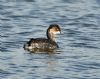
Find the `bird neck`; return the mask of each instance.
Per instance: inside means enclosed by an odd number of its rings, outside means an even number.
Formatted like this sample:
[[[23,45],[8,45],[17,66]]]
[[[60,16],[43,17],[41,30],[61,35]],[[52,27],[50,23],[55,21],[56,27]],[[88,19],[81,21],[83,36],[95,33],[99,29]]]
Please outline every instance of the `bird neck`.
[[[47,38],[52,41],[55,41],[55,35],[48,30],[47,31]]]

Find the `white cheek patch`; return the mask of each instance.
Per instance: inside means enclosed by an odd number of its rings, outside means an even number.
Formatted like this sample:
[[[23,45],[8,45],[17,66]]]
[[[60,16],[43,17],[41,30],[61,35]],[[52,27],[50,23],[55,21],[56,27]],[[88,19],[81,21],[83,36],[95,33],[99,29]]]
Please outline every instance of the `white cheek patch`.
[[[53,34],[60,34],[60,31],[56,31],[58,32],[53,32]]]

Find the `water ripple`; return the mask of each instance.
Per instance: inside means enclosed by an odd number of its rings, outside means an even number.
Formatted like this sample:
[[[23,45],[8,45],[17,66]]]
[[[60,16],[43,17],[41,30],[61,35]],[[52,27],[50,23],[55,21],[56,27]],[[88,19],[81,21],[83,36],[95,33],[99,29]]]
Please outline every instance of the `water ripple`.
[[[39,78],[46,79],[99,79],[100,77],[100,62],[99,64],[100,58],[100,54],[99,56],[100,50],[100,4],[99,6],[100,1],[98,0],[75,0],[77,1],[71,0],[44,0],[46,1],[38,0],[13,0],[15,1],[9,0],[1,0],[0,3],[0,55],[0,68],[1,66],[0,73],[0,79],[15,79],[13,78],[20,79],[41,79]],[[51,23],[55,23],[59,24],[62,30],[62,33],[57,40],[60,48],[53,52],[57,52],[54,54],[46,54],[49,52],[42,52],[45,54],[40,54],[28,53],[30,52],[23,50],[23,46],[27,40],[28,41],[30,38],[45,37],[46,30]]]

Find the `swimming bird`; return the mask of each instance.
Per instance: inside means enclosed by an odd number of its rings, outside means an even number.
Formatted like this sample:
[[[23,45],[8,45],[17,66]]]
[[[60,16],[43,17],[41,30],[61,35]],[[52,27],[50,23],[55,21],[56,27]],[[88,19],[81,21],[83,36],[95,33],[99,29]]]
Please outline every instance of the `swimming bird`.
[[[61,30],[59,25],[57,24],[51,24],[48,28],[46,33],[47,37],[48,38],[32,38],[24,44],[24,49],[30,51],[34,51],[38,49],[39,50],[53,50],[59,47],[55,40],[55,36],[57,33],[61,33]]]

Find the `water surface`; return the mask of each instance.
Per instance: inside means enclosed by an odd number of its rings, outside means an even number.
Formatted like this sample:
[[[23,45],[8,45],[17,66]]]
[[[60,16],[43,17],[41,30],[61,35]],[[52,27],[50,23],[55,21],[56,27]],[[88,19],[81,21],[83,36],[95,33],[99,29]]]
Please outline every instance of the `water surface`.
[[[100,1],[98,0],[21,0],[23,1],[17,0],[1,0],[0,3],[0,79],[100,79]],[[56,53],[61,53],[59,54],[31,54],[23,49],[23,44],[31,38],[40,37],[46,37],[45,34],[46,30],[51,23],[56,23],[60,25],[62,30],[62,34],[58,36],[57,41],[59,45],[60,48],[56,50]]]

